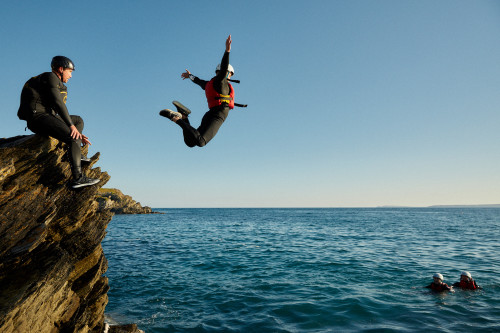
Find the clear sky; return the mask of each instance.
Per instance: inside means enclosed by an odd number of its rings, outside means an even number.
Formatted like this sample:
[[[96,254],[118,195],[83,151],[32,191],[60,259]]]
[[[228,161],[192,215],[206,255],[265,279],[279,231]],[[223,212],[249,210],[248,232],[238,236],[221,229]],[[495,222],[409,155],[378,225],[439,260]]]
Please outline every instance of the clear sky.
[[[22,85],[32,76],[49,70],[52,56],[64,55],[72,59],[77,67],[68,85],[68,110],[85,118],[85,133],[93,143],[88,154],[102,153],[97,165],[112,176],[106,187],[117,187],[145,205],[156,207],[367,207],[383,205],[492,204],[500,202],[500,1],[428,0],[332,1],[310,0],[196,1],[4,1],[0,6],[1,71],[2,75],[0,138],[24,134],[25,123],[16,117]],[[215,138],[204,148],[186,148],[180,127],[157,114],[162,108],[172,108],[171,100],[180,100],[192,110],[191,123],[197,126],[207,109],[203,90],[188,80],[183,81],[179,75],[186,69],[203,79],[210,79],[224,52],[226,38],[231,33],[233,41],[230,61],[235,70],[237,102],[250,104],[247,109],[233,109]]]

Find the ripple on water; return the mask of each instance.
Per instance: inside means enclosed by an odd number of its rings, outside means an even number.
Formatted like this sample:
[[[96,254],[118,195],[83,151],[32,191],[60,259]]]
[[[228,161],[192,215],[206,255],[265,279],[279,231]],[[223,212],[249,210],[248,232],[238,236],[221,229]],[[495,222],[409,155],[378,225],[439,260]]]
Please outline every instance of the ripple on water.
[[[109,262],[108,276],[110,283],[108,314],[124,323],[135,322],[149,333],[164,332],[396,332],[432,331],[443,332],[494,332],[500,317],[500,260],[497,255],[500,251],[500,210],[392,209],[173,209],[163,215],[115,216],[108,228],[108,235],[102,244]],[[484,291],[436,295],[421,287],[430,283],[432,273],[440,271],[449,285],[459,279],[460,270],[470,270]],[[482,228],[469,228],[472,224]]]

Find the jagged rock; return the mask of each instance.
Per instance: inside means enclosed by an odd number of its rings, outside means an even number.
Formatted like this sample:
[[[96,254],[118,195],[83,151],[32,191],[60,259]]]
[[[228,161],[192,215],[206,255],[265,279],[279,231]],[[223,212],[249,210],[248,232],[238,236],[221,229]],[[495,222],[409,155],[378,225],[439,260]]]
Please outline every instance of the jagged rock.
[[[100,188],[96,199],[99,204],[99,210],[110,210],[116,214],[150,214],[154,213],[150,207],[146,206],[142,207],[140,203],[133,200],[132,197],[123,194],[120,190],[116,189],[108,189]]]
[[[106,329],[104,333],[143,333],[145,332],[139,329],[138,328],[136,324],[129,324],[127,325],[113,326],[109,326],[109,330],[106,332]]]
[[[104,328],[104,310],[107,303],[108,280],[103,275],[107,268],[107,262],[100,244],[105,235],[105,230],[114,213],[108,210],[99,210],[99,205],[95,198],[99,188],[109,180],[110,176],[98,168],[91,168],[99,158],[99,153],[94,155],[89,166],[84,169],[87,176],[101,179],[99,184],[73,191],[68,185],[71,175],[71,169],[62,144],[54,139],[31,135],[0,140],[0,332],[102,332]]]

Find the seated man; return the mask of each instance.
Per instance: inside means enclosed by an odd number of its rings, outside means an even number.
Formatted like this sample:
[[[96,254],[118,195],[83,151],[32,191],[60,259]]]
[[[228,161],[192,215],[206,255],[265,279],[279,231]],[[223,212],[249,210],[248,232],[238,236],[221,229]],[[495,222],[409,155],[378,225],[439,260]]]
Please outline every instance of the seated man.
[[[52,71],[43,73],[28,80],[22,89],[20,106],[18,112],[18,117],[22,120],[26,120],[28,128],[32,131],[37,134],[53,137],[67,144],[69,151],[69,155],[73,177],[71,184],[73,189],[97,184],[100,180],[85,177],[82,173],[81,166],[82,159],[81,154],[81,145],[91,144],[87,136],[81,133],[84,126],[83,120],[81,117],[69,114],[65,104],[67,97],[67,88],[64,84],[70,79],[75,68],[73,63],[69,58],[62,56],[55,56],[51,63]],[[90,162],[86,158],[82,162]]]

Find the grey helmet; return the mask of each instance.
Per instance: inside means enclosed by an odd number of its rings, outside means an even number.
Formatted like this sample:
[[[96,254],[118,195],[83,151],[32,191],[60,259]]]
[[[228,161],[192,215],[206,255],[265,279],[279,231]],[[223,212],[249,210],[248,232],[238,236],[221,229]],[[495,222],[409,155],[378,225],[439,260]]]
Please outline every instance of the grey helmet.
[[[441,280],[442,282],[443,280],[443,275],[439,273],[435,273],[433,276],[433,278],[437,278]]]
[[[465,276],[469,278],[469,279],[473,279],[472,278],[471,274],[467,271],[462,271],[461,274],[461,276]]]
[[[64,56],[56,56],[52,58],[51,64],[51,68],[56,68],[63,67],[63,69],[67,69],[66,68],[70,69],[75,70],[75,67],[73,62],[68,58]]]
[[[233,76],[234,74],[234,69],[229,63],[228,67],[228,71],[232,73]],[[220,72],[221,65],[222,64],[218,64],[215,71],[217,73],[219,70]]]

